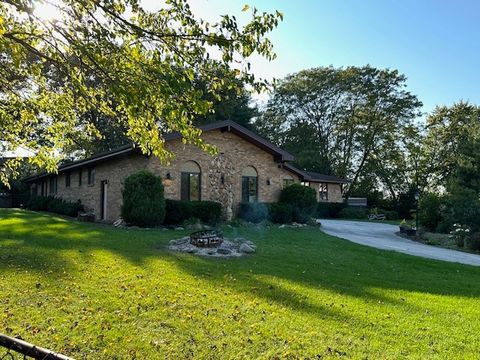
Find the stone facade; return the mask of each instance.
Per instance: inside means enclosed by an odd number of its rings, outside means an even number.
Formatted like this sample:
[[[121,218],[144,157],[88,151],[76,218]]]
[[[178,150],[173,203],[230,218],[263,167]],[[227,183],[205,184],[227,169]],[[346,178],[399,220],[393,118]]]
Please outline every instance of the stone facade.
[[[187,162],[195,162],[200,169],[201,200],[219,201],[222,205],[226,219],[233,218],[242,199],[242,171],[247,167],[252,167],[257,171],[258,202],[273,202],[277,201],[285,179],[300,182],[299,176],[282,167],[282,163],[276,161],[273,155],[241,137],[228,131],[213,130],[203,133],[202,137],[205,142],[217,146],[218,155],[212,156],[191,145],[186,145],[178,138],[166,142],[166,148],[175,154],[174,160],[168,165],[162,164],[157,157],[147,157],[135,152],[92,165],[95,172],[93,184],[88,184],[88,167],[69,171],[70,186],[66,186],[66,172],[61,172],[57,177],[57,187],[55,195],[70,201],[80,200],[88,210],[94,212],[97,220],[112,222],[119,218],[122,202],[121,192],[123,180],[133,172],[143,169],[149,170],[164,179],[165,198],[179,200],[181,196],[181,168]],[[341,184],[328,184],[329,194],[328,201],[341,201]],[[102,181],[107,181],[106,210],[106,217],[101,220],[102,198]],[[40,194],[41,182],[45,182],[46,192],[50,193],[48,177],[37,181],[37,193]],[[82,178],[81,185],[79,185],[80,170]],[[315,187],[315,182],[309,186]]]

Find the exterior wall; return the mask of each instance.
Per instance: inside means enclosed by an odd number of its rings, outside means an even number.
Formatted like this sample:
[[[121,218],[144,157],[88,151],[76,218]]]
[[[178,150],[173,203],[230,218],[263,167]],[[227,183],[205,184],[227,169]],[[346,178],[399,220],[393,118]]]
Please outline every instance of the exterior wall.
[[[180,200],[181,178],[181,171],[182,165],[189,161],[197,163],[201,171],[201,200],[219,201],[222,205],[225,217],[230,218],[234,216],[242,199],[242,170],[249,166],[254,167],[258,174],[258,202],[273,202],[277,201],[285,179],[292,179],[299,183],[299,177],[287,170],[283,169],[282,165],[275,162],[272,154],[266,152],[253,144],[230,132],[224,132],[217,130],[203,133],[202,137],[206,143],[214,145],[218,148],[218,155],[212,156],[191,145],[182,144],[181,139],[172,140],[166,143],[166,148],[175,154],[174,160],[168,165],[164,165],[155,157],[148,157],[132,153],[100,163],[94,164],[95,175],[94,184],[88,184],[88,166],[82,168],[82,183],[79,187],[79,169],[70,171],[70,186],[66,188],[66,173],[62,172],[57,178],[57,191],[55,195],[70,201],[80,200],[87,210],[94,212],[97,220],[101,219],[101,184],[104,180],[108,181],[106,222],[113,222],[120,217],[122,198],[121,190],[125,177],[138,170],[147,169],[160,176],[164,181],[166,199]],[[328,202],[342,202],[342,197],[340,184],[328,183]],[[37,181],[37,194],[40,194],[42,181],[46,182],[46,193],[50,195],[49,180],[45,178]],[[310,186],[315,187],[318,196],[318,183],[311,183]],[[167,181],[167,174],[171,177]]]
[[[203,133],[202,137],[206,143],[214,145],[218,148],[218,156],[212,156],[191,145],[186,145],[179,139],[168,142],[166,147],[175,154],[175,158],[169,166],[162,165],[158,159],[153,157],[149,161],[149,169],[165,179],[168,172],[173,181],[165,183],[165,197],[172,199],[180,199],[180,170],[183,164],[188,161],[195,161],[201,169],[201,199],[221,202],[227,218],[234,216],[241,201],[242,191],[242,170],[248,166],[254,167],[258,174],[258,202],[273,202],[277,200],[282,187],[284,178],[294,178],[297,182],[299,178],[281,167],[274,160],[273,155],[266,152],[249,142],[232,133],[218,130]],[[221,181],[223,175],[224,182]]]
[[[327,183],[328,189],[328,200],[324,200],[320,199],[319,188],[320,190],[320,183],[311,182],[309,186],[315,189],[317,196],[317,201],[322,202],[328,202],[339,203],[343,202],[343,197],[341,184],[335,183]]]
[[[101,214],[101,184],[102,180],[108,180],[107,195],[107,211],[106,222],[112,222],[119,219],[122,202],[122,196],[121,192],[123,179],[132,173],[141,169],[145,169],[148,162],[148,158],[137,154],[132,154],[94,165],[95,175],[94,184],[88,184],[88,167],[82,168],[82,183],[79,187],[79,170],[75,169],[70,172],[70,187],[66,187],[66,174],[62,173],[58,175],[57,186],[57,191],[54,195],[69,201],[75,201],[80,200],[87,210],[94,212],[97,220],[100,220]],[[47,179],[47,188],[50,182]],[[51,194],[48,189],[46,194]],[[40,190],[37,190],[38,195]]]

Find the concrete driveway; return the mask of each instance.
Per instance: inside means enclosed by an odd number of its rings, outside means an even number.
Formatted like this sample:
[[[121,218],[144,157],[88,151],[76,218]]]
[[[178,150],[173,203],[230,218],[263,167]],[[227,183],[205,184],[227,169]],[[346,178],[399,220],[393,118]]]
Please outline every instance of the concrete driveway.
[[[360,244],[380,249],[396,251],[411,255],[451,262],[455,262],[469,265],[480,266],[480,255],[471,254],[422,244],[394,235],[398,230],[398,226],[380,223],[323,219],[321,228],[325,233],[351,241]]]

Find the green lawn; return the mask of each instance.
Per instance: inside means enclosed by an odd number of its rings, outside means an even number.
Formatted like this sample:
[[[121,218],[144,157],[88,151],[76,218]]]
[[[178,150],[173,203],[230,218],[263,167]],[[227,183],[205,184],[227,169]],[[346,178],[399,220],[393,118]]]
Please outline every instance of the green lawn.
[[[256,254],[229,260],[210,259],[169,252],[165,247],[169,239],[181,236],[184,232],[152,230],[127,230],[92,224],[85,224],[33,212],[0,210],[0,331],[81,359],[121,359],[206,358],[210,359],[267,358],[357,358],[361,359],[438,358],[478,358],[480,346],[480,268],[458,265],[372,249],[325,235],[315,228],[289,229],[242,228],[226,230],[227,235],[244,236],[254,241],[258,247]]]

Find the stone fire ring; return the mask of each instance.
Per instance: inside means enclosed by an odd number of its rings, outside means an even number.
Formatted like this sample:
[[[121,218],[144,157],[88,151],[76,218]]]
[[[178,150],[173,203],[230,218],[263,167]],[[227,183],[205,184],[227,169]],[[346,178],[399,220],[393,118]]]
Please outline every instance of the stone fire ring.
[[[256,245],[252,242],[244,238],[222,238],[222,242],[214,246],[211,242],[209,247],[205,246],[197,246],[191,243],[191,239],[190,236],[186,236],[178,239],[174,239],[169,242],[168,249],[174,251],[188,253],[201,256],[222,257],[228,258],[229,257],[237,257],[248,254],[254,253],[256,250]]]
[[[199,247],[216,247],[222,244],[223,240],[223,232],[216,230],[202,230],[194,232],[190,236],[190,244]]]

